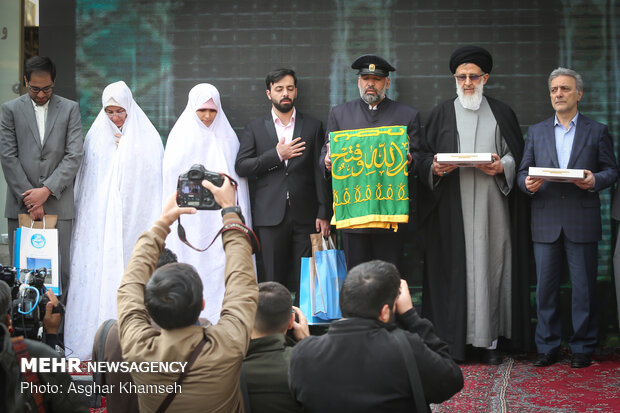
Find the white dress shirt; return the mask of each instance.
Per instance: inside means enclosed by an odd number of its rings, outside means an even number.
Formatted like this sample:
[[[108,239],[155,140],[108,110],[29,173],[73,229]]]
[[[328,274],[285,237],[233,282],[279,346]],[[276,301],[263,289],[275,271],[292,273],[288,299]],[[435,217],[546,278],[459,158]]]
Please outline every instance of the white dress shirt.
[[[296,110],[297,109],[293,108],[293,112],[290,121],[288,125],[284,125],[280,120],[276,114],[273,107],[271,111],[277,136],[279,141],[283,136],[285,140],[285,143],[289,143],[293,140],[293,136],[296,114]],[[282,157],[278,151],[279,158],[282,162]],[[288,160],[285,160],[285,164],[288,165]]]
[[[49,100],[43,105],[37,105],[33,100],[32,103],[35,110],[35,114],[41,142],[43,144],[45,132],[45,127],[47,115],[49,104]]]

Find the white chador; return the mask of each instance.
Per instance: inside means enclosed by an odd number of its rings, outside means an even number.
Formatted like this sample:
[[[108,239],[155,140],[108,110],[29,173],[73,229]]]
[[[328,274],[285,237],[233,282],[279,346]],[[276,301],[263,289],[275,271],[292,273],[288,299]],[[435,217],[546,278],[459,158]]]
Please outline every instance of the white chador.
[[[241,208],[247,225],[251,227],[251,213],[247,180],[238,176],[234,170],[235,161],[239,146],[239,141],[222,108],[219,93],[215,87],[209,84],[198,84],[190,90],[187,106],[172,129],[167,141],[163,164],[163,202],[176,190],[179,175],[187,171],[193,164],[201,164],[209,171],[226,173],[239,183],[237,190],[237,203]],[[190,264],[196,269],[202,280],[205,307],[200,316],[206,318],[213,324],[218,322],[225,290],[224,283],[225,256],[220,236],[206,252],[196,252],[179,240],[177,233],[177,223],[173,223],[165,245],[176,254],[179,262]],[[188,241],[198,248],[204,248],[212,241],[222,226],[221,210],[209,211],[202,210],[192,215],[181,215],[181,222],[185,230]],[[208,128],[197,116],[196,111],[210,101],[217,109],[216,117]]]
[[[72,241],[71,278],[71,289],[68,297],[65,334],[67,356],[90,359],[95,333],[101,323],[108,319],[117,318],[116,294],[136,241],[140,234],[149,228],[161,213],[161,167],[163,155],[163,147],[160,135],[133,98],[130,90],[122,80],[106,86],[102,95],[102,109],[93,123],[85,139],[83,161],[76,178],[75,189],[75,206],[76,214]],[[107,115],[105,107],[121,107],[126,113],[126,120],[119,129]]]

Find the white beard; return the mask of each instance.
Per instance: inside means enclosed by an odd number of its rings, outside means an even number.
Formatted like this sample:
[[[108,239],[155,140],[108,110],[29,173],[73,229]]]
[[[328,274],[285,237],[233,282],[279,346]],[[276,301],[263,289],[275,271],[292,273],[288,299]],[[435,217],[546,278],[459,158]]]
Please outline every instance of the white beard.
[[[456,87],[457,95],[462,106],[467,109],[474,111],[479,109],[482,101],[484,84],[482,81],[475,87],[475,91],[473,95],[466,95],[463,89],[456,80]]]

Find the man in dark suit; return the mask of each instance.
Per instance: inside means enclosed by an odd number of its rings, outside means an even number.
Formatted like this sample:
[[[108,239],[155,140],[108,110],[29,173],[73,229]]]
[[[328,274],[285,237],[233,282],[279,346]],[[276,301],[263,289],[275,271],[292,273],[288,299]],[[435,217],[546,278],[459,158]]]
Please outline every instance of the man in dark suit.
[[[83,142],[80,113],[77,103],[53,94],[56,71],[55,65],[49,58],[36,56],[26,61],[25,74],[25,82],[29,93],[21,96],[2,105],[2,113],[0,123],[0,158],[7,185],[5,215],[8,220],[10,254],[13,259],[13,234],[18,225],[18,213],[28,213],[33,220],[41,220],[45,214],[58,215],[57,222],[62,292],[61,300],[65,303],[69,286],[70,247],[74,214],[74,197],[73,188],[75,177],[83,156]]]
[[[583,81],[578,73],[570,69],[558,68],[551,73],[548,81],[552,106],[555,110],[555,116],[530,127],[518,176],[518,183],[521,189],[532,197],[531,208],[531,227],[537,275],[537,289],[536,293],[538,321],[535,338],[538,352],[534,365],[540,367],[548,366],[556,362],[561,341],[561,318],[559,312],[559,298],[563,255],[566,255],[572,286],[572,316],[574,333],[569,342],[572,353],[571,367],[577,368],[588,367],[597,341],[598,325],[595,298],[595,287],[597,272],[597,244],[601,237],[601,224],[599,191],[613,184],[619,176],[612,143],[607,126],[585,117],[578,112],[578,103],[583,93]],[[528,171],[530,166],[585,170],[585,178],[569,183],[551,182],[529,176]]]
[[[253,224],[260,240],[262,257],[265,272],[264,281],[276,281],[285,285],[289,290],[299,292],[300,258],[311,254],[310,233],[320,232],[326,237],[329,233],[329,223],[330,209],[325,181],[318,161],[324,137],[322,122],[296,111],[294,105],[297,94],[297,79],[294,71],[289,69],[279,69],[271,72],[266,77],[267,97],[272,105],[271,113],[248,122],[240,139],[240,145],[235,167],[239,176],[254,178],[254,196],[252,204]]]

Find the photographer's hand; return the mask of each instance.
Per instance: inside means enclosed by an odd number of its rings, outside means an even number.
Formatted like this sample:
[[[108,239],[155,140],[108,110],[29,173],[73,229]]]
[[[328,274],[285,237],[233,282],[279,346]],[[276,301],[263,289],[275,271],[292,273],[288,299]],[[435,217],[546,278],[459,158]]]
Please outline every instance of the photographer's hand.
[[[192,207],[179,207],[176,200],[177,194],[176,191],[170,195],[163,207],[161,215],[159,219],[163,221],[168,225],[171,225],[180,215],[185,214],[196,214],[196,209]]]
[[[58,306],[59,300],[49,288],[46,292],[46,294],[50,301],[46,305],[45,314],[43,320],[43,327],[46,334],[57,334],[59,326],[61,322],[61,313],[53,313],[54,307]]]
[[[235,199],[235,195],[236,191],[234,186],[231,184],[229,179],[224,175],[224,182],[221,187],[216,186],[207,180],[203,180],[202,183],[203,187],[204,187],[213,193],[215,200],[220,206],[222,209],[234,206],[236,205]]]
[[[400,292],[398,297],[396,301],[396,314],[403,314],[413,308],[413,305],[409,289],[407,282],[403,279],[401,279],[400,286]]]
[[[310,334],[307,319],[301,310],[297,307],[293,306],[293,308],[296,313],[297,317],[299,321],[294,321],[292,329],[295,340],[299,341],[309,336]]]

